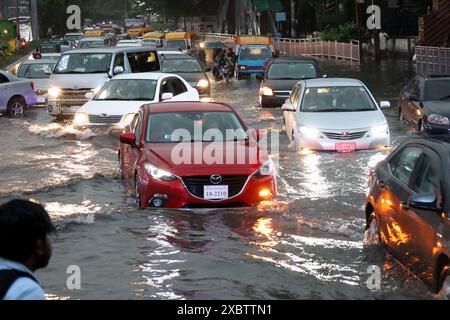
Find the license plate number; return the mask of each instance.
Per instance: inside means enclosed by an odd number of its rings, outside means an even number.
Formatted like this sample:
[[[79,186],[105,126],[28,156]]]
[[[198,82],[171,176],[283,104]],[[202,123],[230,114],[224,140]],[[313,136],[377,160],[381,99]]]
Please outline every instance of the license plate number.
[[[356,149],[356,144],[354,143],[337,143],[336,146],[336,151],[342,153],[350,153],[355,151]]]
[[[207,200],[223,200],[228,198],[229,194],[229,190],[228,186],[204,186],[204,198]]]

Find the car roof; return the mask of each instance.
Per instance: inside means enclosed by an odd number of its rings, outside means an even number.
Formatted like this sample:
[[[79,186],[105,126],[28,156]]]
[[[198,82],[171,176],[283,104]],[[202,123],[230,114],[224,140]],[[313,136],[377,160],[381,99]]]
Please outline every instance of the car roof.
[[[27,60],[22,63],[23,64],[56,64],[56,62],[55,60],[45,59],[39,59],[35,60]]]
[[[419,75],[419,77],[421,77],[425,78],[426,81],[446,80],[450,80],[450,75]]]
[[[105,37],[86,37],[88,38],[83,38],[79,41],[81,42],[92,41],[104,40],[107,38]]]
[[[64,52],[63,54],[80,53],[111,53],[130,52],[138,52],[157,51],[155,50],[149,50],[148,48],[142,47],[103,47],[99,48],[79,49],[76,49]]]
[[[173,76],[179,78],[179,77],[173,74],[168,73],[154,72],[145,72],[143,73],[133,73],[121,74],[114,77],[113,80],[116,79],[131,79],[138,80],[142,79],[149,80],[157,80],[161,78],[162,77]]]
[[[141,106],[143,109],[151,113],[183,112],[234,112],[234,109],[230,106],[226,104],[222,103],[214,102],[207,103],[203,102],[167,102],[165,103],[149,104]]]
[[[159,53],[163,56],[165,60],[196,60],[196,58],[190,55],[182,54],[164,54],[163,52]]]
[[[349,86],[363,86],[363,84],[360,80],[347,78],[319,78],[317,79],[313,79],[305,80],[306,86],[307,87],[330,87]]]

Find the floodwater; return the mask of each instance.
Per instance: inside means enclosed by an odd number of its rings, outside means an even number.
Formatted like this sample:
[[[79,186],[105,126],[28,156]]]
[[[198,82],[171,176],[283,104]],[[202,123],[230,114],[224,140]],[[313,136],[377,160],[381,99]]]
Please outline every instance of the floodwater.
[[[117,137],[105,131],[77,131],[68,123],[56,123],[42,110],[36,110],[19,119],[0,118],[0,202],[16,197],[25,197],[44,203],[58,227],[51,264],[37,273],[51,299],[433,299],[423,283],[408,272],[381,248],[363,246],[364,220],[364,200],[369,169],[386,156],[388,151],[368,151],[349,154],[322,153],[300,154],[290,149],[286,135],[281,134],[280,152],[272,156],[279,162],[279,195],[276,201],[265,203],[257,208],[244,210],[137,210],[119,174],[117,158]],[[391,129],[394,146],[415,133],[414,128],[399,124],[395,105],[400,90],[414,74],[413,67],[404,61],[387,61],[377,64],[371,62],[360,66],[327,61],[321,63],[322,69],[330,76],[359,78],[365,82],[378,100],[389,99],[394,107],[386,113]],[[281,131],[283,123],[280,110],[261,110],[256,107],[259,83],[256,79],[213,84],[213,100],[230,103],[252,127]],[[81,290],[69,290],[66,284],[68,267],[76,265],[81,269]],[[370,266],[379,266],[382,276],[381,290],[369,291],[366,283]]]

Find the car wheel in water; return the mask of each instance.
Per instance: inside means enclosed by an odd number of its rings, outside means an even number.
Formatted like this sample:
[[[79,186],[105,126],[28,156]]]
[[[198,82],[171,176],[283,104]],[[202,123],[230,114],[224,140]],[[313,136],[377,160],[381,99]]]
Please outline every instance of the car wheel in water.
[[[136,174],[135,178],[134,187],[135,201],[138,206],[140,209],[144,209],[145,208],[142,204],[142,202],[140,190],[140,179],[138,175]]]
[[[24,100],[21,98],[14,98],[10,100],[7,107],[7,113],[12,117],[14,117],[19,116],[24,114],[26,106]]]
[[[371,246],[375,246],[380,244],[381,242],[380,234],[377,219],[374,213],[372,213],[369,219],[369,223],[368,224],[364,235],[364,239],[363,241],[364,245]]]
[[[440,299],[450,300],[450,271],[449,273],[450,267],[446,265],[441,273],[441,276],[439,280],[440,285],[439,285],[437,294]]]

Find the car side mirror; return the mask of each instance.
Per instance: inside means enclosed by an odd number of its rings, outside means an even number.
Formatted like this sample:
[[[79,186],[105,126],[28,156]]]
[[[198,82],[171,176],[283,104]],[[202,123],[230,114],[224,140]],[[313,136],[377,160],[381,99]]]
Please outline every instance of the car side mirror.
[[[322,78],[328,78],[328,76],[329,75],[326,74],[322,75]]]
[[[380,101],[379,105],[381,109],[388,109],[392,106],[391,105],[389,101]]]
[[[411,94],[408,96],[408,100],[411,101],[419,101],[419,97],[417,95]]]
[[[86,93],[85,96],[86,99],[91,100],[93,99],[95,95],[94,92],[90,91]]]
[[[412,196],[409,201],[409,206],[412,208],[429,211],[438,211],[437,198],[435,194],[417,194],[419,195]]]
[[[134,133],[128,132],[120,135],[120,142],[124,144],[131,145],[129,146],[134,146],[136,141],[136,137]]]
[[[283,104],[281,108],[283,111],[290,112],[295,112],[296,110],[296,109],[290,102],[288,103]]]
[[[125,70],[124,69],[122,66],[116,66],[114,69],[113,74],[115,75],[119,74],[124,73]]]
[[[174,96],[173,93],[169,92],[165,92],[167,93],[163,93],[161,99],[163,101],[165,101],[173,99]]]

